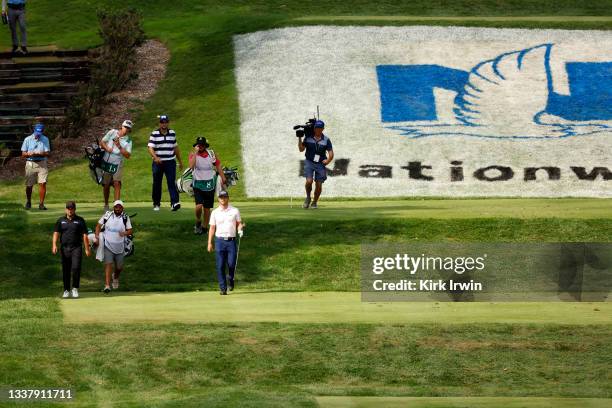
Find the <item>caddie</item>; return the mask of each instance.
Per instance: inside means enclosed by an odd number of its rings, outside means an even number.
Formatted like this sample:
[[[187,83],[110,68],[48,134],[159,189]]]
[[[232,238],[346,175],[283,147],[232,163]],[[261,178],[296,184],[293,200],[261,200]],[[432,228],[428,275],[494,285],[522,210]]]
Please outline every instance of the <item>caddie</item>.
[[[206,138],[199,136],[193,145],[194,149],[189,158],[190,167],[193,171],[193,189],[196,207],[195,208],[195,214],[196,222],[194,228],[194,234],[200,235],[206,232],[206,228],[201,225],[207,226],[210,218],[210,212],[214,204],[214,196],[217,185],[217,178],[221,177],[222,189],[226,184],[225,173],[224,175],[219,158],[209,146]],[[202,225],[202,212],[204,216]]]
[[[123,121],[121,129],[112,129],[108,131],[101,141],[100,146],[105,152],[102,160],[103,180],[104,208],[105,212],[109,210],[108,203],[109,203],[110,187],[112,183],[114,190],[114,200],[120,200],[121,192],[121,185],[124,159],[128,159],[131,157],[132,145],[132,141],[129,136],[133,126],[133,122],[129,120]]]
[[[116,200],[113,204],[113,211],[108,211],[101,217],[96,226],[94,242],[96,245],[100,245],[100,233],[104,232],[103,236],[105,276],[105,285],[103,292],[108,294],[111,290],[111,273],[112,275],[112,289],[119,289],[119,276],[123,269],[124,262],[125,242],[125,237],[131,235],[133,231],[130,218],[124,211],[124,203],[120,200]],[[113,274],[113,264],[116,269]]]

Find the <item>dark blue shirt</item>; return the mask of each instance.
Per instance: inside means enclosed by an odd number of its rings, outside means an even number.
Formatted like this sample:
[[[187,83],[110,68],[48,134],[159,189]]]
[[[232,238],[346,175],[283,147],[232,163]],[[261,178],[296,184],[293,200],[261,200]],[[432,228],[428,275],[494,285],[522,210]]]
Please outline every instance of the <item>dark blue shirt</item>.
[[[304,139],[303,143],[306,147],[305,154],[306,159],[311,161],[315,161],[315,155],[319,155],[319,159],[315,162],[320,162],[327,159],[326,152],[332,150],[332,142],[328,137],[323,134],[321,138],[318,142],[312,137],[308,137]]]

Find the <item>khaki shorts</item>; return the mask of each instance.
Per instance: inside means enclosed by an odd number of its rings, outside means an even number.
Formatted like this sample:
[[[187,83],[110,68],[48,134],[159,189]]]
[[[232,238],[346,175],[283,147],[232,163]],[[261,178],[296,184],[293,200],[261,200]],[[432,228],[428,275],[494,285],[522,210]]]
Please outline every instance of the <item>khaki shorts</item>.
[[[114,174],[106,172],[103,172],[103,179],[102,184],[107,185],[107,184],[111,184],[115,181],[121,182],[122,180],[122,176],[123,162],[121,162],[121,163],[118,167],[117,171]]]
[[[26,161],[25,170],[25,183],[27,187],[31,187],[36,184],[41,184],[47,182],[48,175],[47,160],[43,160],[38,162],[30,161]]]

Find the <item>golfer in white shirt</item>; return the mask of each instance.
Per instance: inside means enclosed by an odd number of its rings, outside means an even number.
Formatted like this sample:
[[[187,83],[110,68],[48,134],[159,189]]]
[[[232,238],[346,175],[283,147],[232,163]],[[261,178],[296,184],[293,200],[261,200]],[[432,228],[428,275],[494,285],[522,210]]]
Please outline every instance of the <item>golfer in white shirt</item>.
[[[243,231],[243,225],[241,219],[239,210],[229,204],[229,196],[227,191],[221,191],[218,195],[219,206],[211,213],[209,224],[208,247],[209,252],[215,251],[216,257],[216,267],[220,290],[220,295],[226,295],[228,287],[231,292],[234,288],[234,274],[236,265],[237,257],[236,235],[242,237]],[[229,273],[229,282],[227,282],[225,270],[227,265]],[[215,238],[213,247],[213,237]]]

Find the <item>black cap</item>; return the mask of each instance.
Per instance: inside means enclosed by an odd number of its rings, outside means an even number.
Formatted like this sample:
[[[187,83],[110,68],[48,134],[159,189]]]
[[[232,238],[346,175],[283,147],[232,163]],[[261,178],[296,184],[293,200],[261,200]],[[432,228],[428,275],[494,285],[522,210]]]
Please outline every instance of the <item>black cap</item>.
[[[222,190],[218,193],[218,196],[219,198],[224,197],[228,197],[229,199],[229,195],[227,191],[226,190]]]
[[[76,203],[73,201],[67,201],[66,204],[66,209],[75,209],[76,207]]]
[[[202,145],[206,147],[209,147],[209,145],[206,138],[202,136],[198,136],[200,137],[197,137],[196,141],[193,145],[194,147],[198,145]]]

